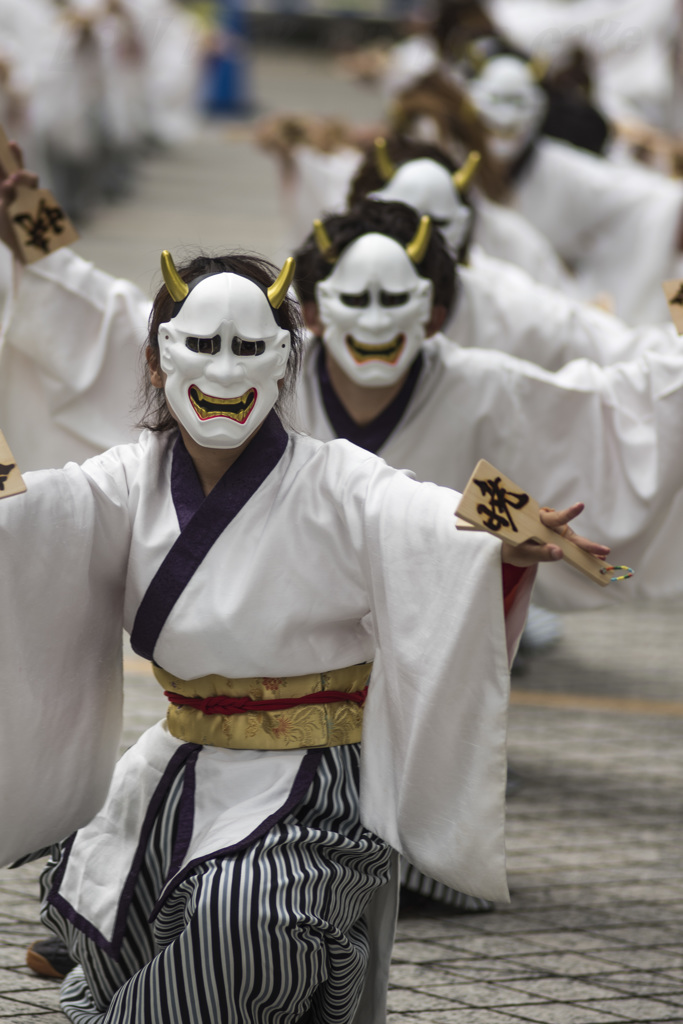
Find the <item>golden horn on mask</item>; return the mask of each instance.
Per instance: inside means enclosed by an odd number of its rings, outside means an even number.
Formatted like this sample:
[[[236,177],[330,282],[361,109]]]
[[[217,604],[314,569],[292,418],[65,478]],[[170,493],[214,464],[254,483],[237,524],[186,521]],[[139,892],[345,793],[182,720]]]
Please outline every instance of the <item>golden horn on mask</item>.
[[[189,286],[179,275],[176,268],[171,253],[167,250],[163,250],[161,256],[161,267],[163,278],[169,293],[174,302],[181,302],[186,298],[189,292]]]
[[[282,304],[293,279],[296,267],[296,263],[293,257],[288,257],[285,262],[277,278],[267,290],[267,297],[270,304],[274,309],[278,309]]]
[[[390,181],[395,174],[396,168],[388,153],[386,140],[382,137],[377,137],[374,141],[374,152],[376,168],[385,183]]]
[[[459,193],[464,193],[468,187],[476,173],[482,158],[480,152],[472,149],[469,153],[462,167],[453,174],[453,184]]]
[[[419,265],[425,257],[430,240],[432,231],[432,223],[429,216],[423,215],[415,235],[411,242],[405,248],[406,252],[414,264]]]
[[[527,66],[532,76],[537,83],[542,83],[548,73],[551,63],[549,59],[537,53],[527,62]]]
[[[320,219],[313,220],[313,234],[316,245],[322,257],[327,261],[331,263],[336,262],[336,257],[333,253],[333,244],[323,223]]]

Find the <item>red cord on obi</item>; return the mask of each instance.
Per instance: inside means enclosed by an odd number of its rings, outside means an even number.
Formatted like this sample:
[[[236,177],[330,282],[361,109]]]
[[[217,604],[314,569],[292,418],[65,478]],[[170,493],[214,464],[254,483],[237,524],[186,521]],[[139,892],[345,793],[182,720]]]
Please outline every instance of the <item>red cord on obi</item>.
[[[366,701],[368,686],[357,692],[325,691],[316,692],[298,697],[263,700],[253,700],[247,697],[232,698],[225,696],[218,696],[205,698],[195,697],[187,697],[171,691],[165,691],[165,695],[173,705],[186,706],[199,710],[205,714],[219,714],[228,716],[237,714],[270,711],[280,711],[303,705],[326,704],[344,702],[351,702],[361,705]]]

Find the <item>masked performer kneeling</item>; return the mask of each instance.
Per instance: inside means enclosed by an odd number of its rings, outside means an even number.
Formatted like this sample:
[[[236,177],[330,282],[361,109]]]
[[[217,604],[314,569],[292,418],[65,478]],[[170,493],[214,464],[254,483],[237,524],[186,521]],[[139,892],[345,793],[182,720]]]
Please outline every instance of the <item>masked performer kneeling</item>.
[[[285,429],[281,404],[293,381],[301,348],[296,307],[285,297],[294,269],[290,260],[280,275],[256,257],[196,258],[178,272],[166,253],[163,286],[154,300],[147,353],[153,395],[148,429],[137,443],[116,448],[83,464],[27,475],[28,493],[0,502],[0,623],[6,727],[0,757],[12,765],[12,785],[0,790],[4,863],[77,830],[58,850],[46,870],[43,920],[63,941],[78,965],[63,982],[62,1007],[73,1022],[265,1022],[375,1022],[382,1019],[396,902],[395,850],[444,883],[494,900],[507,900],[504,860],[505,731],[509,659],[523,621],[535,563],[561,557],[554,545],[509,549],[490,537],[456,532],[454,491],[412,479],[344,440],[323,443]],[[167,719],[147,731],[111,772],[120,718],[120,640],[122,623],[136,651],[149,658],[170,702]],[[559,529],[578,513],[576,507],[547,519]],[[579,541],[600,556],[608,549]]]

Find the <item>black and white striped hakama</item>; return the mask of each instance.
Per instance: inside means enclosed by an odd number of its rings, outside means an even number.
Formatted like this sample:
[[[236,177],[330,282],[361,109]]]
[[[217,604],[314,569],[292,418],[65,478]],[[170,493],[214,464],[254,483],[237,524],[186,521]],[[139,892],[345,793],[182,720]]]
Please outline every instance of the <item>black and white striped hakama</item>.
[[[359,745],[327,748],[304,799],[252,845],[231,854],[204,861],[173,889],[152,923],[148,921],[171,866],[183,781],[183,769],[171,786],[150,835],[128,913],[121,952],[115,961],[48,903],[44,905],[43,920],[64,942],[79,965],[62,984],[62,1008],[74,1024],[293,1024],[303,1018],[316,1024],[347,1024],[353,1017],[361,995],[369,949],[364,913],[371,896],[389,880],[391,849],[360,824],[358,795]],[[49,864],[44,883],[48,886],[57,864]]]
[[[407,861],[402,859],[400,878],[403,899],[405,894],[413,894],[418,897],[425,897],[451,909],[455,913],[469,913],[488,912],[494,910],[494,905],[491,901],[464,893],[454,889],[425,875]]]

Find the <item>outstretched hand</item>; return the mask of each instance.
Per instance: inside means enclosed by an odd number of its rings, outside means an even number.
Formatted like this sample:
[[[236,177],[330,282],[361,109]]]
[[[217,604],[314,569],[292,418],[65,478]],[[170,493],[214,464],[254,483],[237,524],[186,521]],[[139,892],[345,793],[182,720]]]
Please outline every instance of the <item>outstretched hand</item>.
[[[547,527],[573,542],[580,548],[600,559],[605,560],[610,551],[609,547],[594,542],[575,533],[568,524],[582,512],[585,506],[583,503],[576,503],[568,508],[560,511],[543,507],[540,511],[541,522]],[[520,567],[528,567],[543,562],[560,561],[564,556],[560,547],[551,543],[543,544],[530,540],[516,547],[503,541],[502,562]]]
[[[25,186],[36,189],[38,185],[38,176],[34,173],[23,169],[23,157],[19,146],[11,141],[10,148],[19,166],[17,170],[8,173],[0,165],[0,239],[12,252],[17,259],[21,259],[21,252],[16,241],[9,217],[8,208],[17,196],[16,190],[18,186]]]

